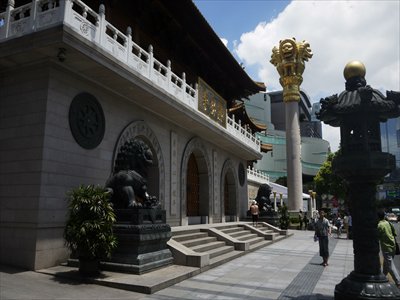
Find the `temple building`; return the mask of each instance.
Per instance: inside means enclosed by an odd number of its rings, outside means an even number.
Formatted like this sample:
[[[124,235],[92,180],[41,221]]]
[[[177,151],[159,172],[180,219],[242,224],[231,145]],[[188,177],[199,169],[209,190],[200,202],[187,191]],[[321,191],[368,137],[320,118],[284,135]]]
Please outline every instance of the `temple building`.
[[[63,237],[67,211],[67,192],[81,185],[95,184],[103,186],[112,173],[117,156],[128,141],[138,138],[148,144],[153,156],[153,164],[148,173],[148,192],[160,200],[170,226],[236,221],[246,215],[248,190],[247,185],[247,167],[263,157],[261,151],[271,152],[271,145],[261,143],[255,134],[266,129],[262,122],[254,122],[241,113],[238,101],[265,90],[265,86],[253,81],[237,62],[190,0],[178,1],[59,0],[27,1],[1,1],[0,10],[0,171],[0,263],[12,265],[34,270],[53,266],[65,261],[68,256]]]

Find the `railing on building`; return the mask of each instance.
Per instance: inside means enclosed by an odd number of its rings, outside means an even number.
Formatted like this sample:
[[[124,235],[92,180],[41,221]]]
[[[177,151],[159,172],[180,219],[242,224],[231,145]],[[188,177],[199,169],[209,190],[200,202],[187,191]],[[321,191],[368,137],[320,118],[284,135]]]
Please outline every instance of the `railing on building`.
[[[270,182],[269,177],[270,176],[261,171],[254,168],[248,167],[247,170],[247,177],[248,181],[256,182],[257,183],[262,184],[266,183],[267,184]]]
[[[170,60],[165,66],[153,56],[153,48],[150,44],[147,52],[132,40],[132,29],[128,27],[125,35],[105,19],[105,6],[100,4],[99,13],[97,13],[80,0],[36,0],[14,9],[14,0],[9,0],[6,11],[0,14],[0,42],[25,35],[30,33],[63,24],[71,28],[83,37],[109,53],[117,60],[127,65],[130,69],[151,81],[181,102],[191,108],[196,112],[201,113],[198,109],[198,91],[197,82],[194,86],[187,83],[185,73],[180,76],[173,73]],[[233,119],[227,115],[226,130],[237,139],[260,152],[260,141],[252,134],[245,129]]]

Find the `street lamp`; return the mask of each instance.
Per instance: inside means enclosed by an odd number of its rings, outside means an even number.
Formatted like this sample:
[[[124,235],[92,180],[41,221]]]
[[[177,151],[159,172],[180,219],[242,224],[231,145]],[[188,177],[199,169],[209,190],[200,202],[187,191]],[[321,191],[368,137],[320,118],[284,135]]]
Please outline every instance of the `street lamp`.
[[[354,262],[354,270],[335,287],[335,299],[400,299],[400,290],[384,276],[381,271],[377,225],[377,214],[375,204],[376,183],[385,175],[395,168],[395,156],[381,151],[381,144],[380,123],[392,118],[400,116],[400,92],[386,91],[386,97],[379,91],[368,86],[365,79],[366,70],[364,65],[358,60],[347,64],[344,70],[344,76],[346,80],[346,90],[321,100],[321,108],[317,116],[320,120],[329,125],[340,128],[341,146],[339,151],[332,162],[332,168],[333,172],[348,182],[348,197],[352,206]]]

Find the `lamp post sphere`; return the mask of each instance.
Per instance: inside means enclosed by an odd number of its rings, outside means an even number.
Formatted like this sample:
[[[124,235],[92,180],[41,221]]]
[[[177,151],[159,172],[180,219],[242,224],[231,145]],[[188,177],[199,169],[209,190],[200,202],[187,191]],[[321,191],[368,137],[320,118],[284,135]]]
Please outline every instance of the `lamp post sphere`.
[[[347,63],[344,69],[343,74],[345,79],[347,80],[354,77],[360,77],[364,78],[366,74],[366,69],[363,63],[359,61],[352,61],[348,63]]]

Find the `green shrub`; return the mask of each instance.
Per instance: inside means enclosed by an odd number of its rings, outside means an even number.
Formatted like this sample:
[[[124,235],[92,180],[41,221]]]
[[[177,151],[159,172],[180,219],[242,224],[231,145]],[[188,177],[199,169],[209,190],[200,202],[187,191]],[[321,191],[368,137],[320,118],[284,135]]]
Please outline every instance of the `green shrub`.
[[[113,225],[116,220],[113,208],[109,198],[109,193],[105,188],[91,185],[85,186],[82,185],[68,193],[69,202],[68,206],[69,210],[68,214],[67,223],[64,232],[64,236],[66,243],[70,250],[80,258],[91,259],[99,259],[111,257],[112,250],[116,247],[117,243],[116,238],[113,233]]]

